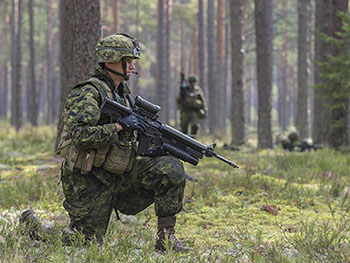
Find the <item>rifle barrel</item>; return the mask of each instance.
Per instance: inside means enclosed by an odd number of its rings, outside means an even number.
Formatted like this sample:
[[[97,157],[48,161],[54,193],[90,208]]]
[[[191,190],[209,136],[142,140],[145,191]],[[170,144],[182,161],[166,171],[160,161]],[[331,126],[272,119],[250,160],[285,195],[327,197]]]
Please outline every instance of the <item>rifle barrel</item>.
[[[240,169],[240,167],[235,163],[215,153],[215,154],[214,156],[220,160],[230,165],[231,167]]]

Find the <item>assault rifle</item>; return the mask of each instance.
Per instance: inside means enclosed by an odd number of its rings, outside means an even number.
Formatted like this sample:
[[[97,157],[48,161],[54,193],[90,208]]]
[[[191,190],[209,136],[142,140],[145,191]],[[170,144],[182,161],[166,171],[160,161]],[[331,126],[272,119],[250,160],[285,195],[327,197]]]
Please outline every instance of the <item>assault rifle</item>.
[[[138,118],[143,119],[148,125],[147,129],[139,138],[138,154],[146,156],[157,156],[167,154],[169,154],[181,160],[196,166],[203,156],[210,157],[214,157],[228,164],[234,168],[240,168],[237,164],[219,155],[214,151],[216,144],[214,143],[208,146],[203,144],[175,129],[159,121],[157,113],[160,111],[161,107],[150,102],[138,96],[135,99],[135,105],[131,108],[125,106],[108,98],[103,101],[101,113],[105,113],[110,115],[112,119],[120,115],[125,116],[132,114]]]
[[[308,142],[304,140],[299,144],[295,144],[292,146],[297,147],[298,147],[300,151],[300,152],[304,152],[306,150],[310,152],[311,150],[318,151],[316,150],[323,148],[319,145],[313,144]]]
[[[180,74],[181,81],[180,84],[180,91],[181,103],[184,104],[184,101],[186,93],[186,88],[187,90],[189,86],[188,85],[185,80],[185,75],[182,71]]]

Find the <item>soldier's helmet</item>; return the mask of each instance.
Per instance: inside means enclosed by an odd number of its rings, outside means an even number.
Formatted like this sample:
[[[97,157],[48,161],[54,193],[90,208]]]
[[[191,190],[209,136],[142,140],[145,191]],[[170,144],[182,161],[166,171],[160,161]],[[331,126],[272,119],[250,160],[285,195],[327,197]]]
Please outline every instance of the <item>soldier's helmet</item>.
[[[105,37],[98,42],[95,49],[96,53],[96,59],[98,63],[106,63],[104,62],[114,63],[119,62],[122,58],[127,57],[132,57],[136,59],[140,58],[140,49],[137,39],[127,34],[123,33],[116,33],[118,34],[113,34]]]
[[[193,74],[192,74],[188,76],[188,81],[189,83],[193,83],[197,81],[197,76]]]
[[[294,142],[298,140],[299,139],[299,135],[298,131],[293,131],[289,133],[288,137],[291,142]]]

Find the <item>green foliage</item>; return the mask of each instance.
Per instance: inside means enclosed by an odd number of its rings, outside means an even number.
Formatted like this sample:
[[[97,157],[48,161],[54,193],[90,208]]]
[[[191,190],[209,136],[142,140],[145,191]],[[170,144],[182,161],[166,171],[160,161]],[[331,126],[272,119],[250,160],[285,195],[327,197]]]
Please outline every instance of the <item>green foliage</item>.
[[[345,108],[346,106],[342,100],[347,99],[350,95],[350,55],[349,51],[350,47],[350,14],[338,14],[341,16],[343,24],[342,28],[342,32],[335,32],[335,36],[331,37],[324,34],[322,34],[323,40],[333,45],[339,52],[336,56],[328,55],[328,61],[326,62],[320,63],[323,74],[321,75],[328,81],[319,85],[327,91],[327,93],[325,96],[335,99],[335,102],[331,106],[332,109],[341,108]]]
[[[166,254],[157,254],[154,250],[156,234],[156,219],[153,206],[135,216],[122,215],[119,222],[113,214],[103,246],[93,242],[85,246],[82,245],[82,239],[78,237],[72,246],[64,246],[61,240],[62,230],[70,221],[62,206],[63,196],[61,186],[56,185],[59,180],[60,160],[56,158],[53,152],[55,127],[44,127],[24,130],[17,134],[4,123],[1,123],[0,136],[0,152],[1,156],[0,173],[0,262],[316,262],[346,262],[350,255],[349,242],[350,227],[347,219],[350,211],[350,154],[342,154],[325,148],[316,152],[285,152],[280,149],[257,151],[251,148],[244,148],[238,152],[221,149],[222,142],[218,140],[218,153],[238,163],[243,169],[235,170],[214,158],[204,158],[196,167],[186,164],[186,170],[189,174],[198,178],[198,182],[187,182],[183,210],[178,216],[177,237],[193,250],[187,254],[179,254],[172,251]],[[48,242],[31,241],[27,235],[22,235],[24,228],[18,221],[20,213],[31,206],[43,222],[54,227],[54,235],[47,236]],[[215,139],[200,137],[200,141],[207,144]]]

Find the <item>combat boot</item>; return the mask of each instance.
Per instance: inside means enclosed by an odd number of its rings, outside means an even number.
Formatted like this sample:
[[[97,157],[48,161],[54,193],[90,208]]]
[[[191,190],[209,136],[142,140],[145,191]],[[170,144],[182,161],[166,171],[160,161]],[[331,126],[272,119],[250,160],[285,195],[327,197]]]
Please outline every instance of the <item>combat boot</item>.
[[[167,239],[168,241],[168,247],[173,250],[177,252],[188,252],[189,248],[184,246],[175,236],[175,232],[176,216],[170,216],[166,217],[158,217],[158,238],[156,242],[155,247],[156,251],[160,252],[164,252],[166,251],[166,247],[165,243]]]
[[[39,234],[39,229],[41,226],[39,220],[32,209],[30,209],[23,211],[20,218],[20,222],[24,224],[25,224],[26,231],[28,232],[31,239],[34,240],[42,241],[42,239]]]

